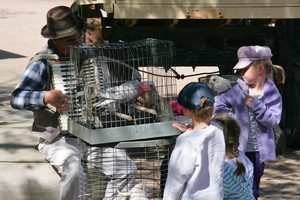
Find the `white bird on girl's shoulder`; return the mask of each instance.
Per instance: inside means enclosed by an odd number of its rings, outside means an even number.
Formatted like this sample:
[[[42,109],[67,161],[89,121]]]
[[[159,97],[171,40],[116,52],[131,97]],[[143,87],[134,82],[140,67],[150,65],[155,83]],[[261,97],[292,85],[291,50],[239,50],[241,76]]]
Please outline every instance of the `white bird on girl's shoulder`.
[[[209,83],[212,84],[213,90],[219,94],[220,94],[227,91],[228,90],[232,87],[230,80],[224,78],[220,76],[214,75],[210,77]]]

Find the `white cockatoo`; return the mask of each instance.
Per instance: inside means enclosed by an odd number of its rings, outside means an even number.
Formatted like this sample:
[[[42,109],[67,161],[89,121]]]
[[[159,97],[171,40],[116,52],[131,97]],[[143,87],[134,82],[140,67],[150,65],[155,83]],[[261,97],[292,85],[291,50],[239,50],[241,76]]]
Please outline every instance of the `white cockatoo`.
[[[216,75],[214,75],[210,77],[209,83],[212,84],[213,90],[219,94],[220,94],[227,91],[228,90],[232,87],[230,80],[224,78]]]
[[[127,193],[123,193],[118,190],[117,191],[120,196],[130,196],[129,200],[148,200],[147,196],[146,196],[149,191],[149,190],[146,185],[145,183],[140,183],[136,185],[128,192]]]
[[[101,100],[93,104],[94,107],[102,107],[109,104],[109,103],[120,102],[127,102],[133,100],[139,96],[140,96],[145,93],[152,91],[152,85],[151,85],[147,82],[140,82],[137,80],[132,80],[124,83],[119,86],[117,86],[109,88],[104,92],[98,92],[94,94],[94,97],[97,97]]]

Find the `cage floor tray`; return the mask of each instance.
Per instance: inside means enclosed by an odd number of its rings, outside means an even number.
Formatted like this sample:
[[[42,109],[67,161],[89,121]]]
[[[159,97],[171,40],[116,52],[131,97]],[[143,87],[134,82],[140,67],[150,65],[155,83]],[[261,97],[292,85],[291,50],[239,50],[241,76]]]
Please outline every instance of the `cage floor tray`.
[[[68,129],[70,133],[88,143],[92,145],[112,143],[119,142],[140,140],[166,137],[175,136],[181,133],[171,125],[176,121],[166,122],[161,122],[157,123],[136,125],[117,127],[97,129],[89,129],[71,120],[68,120]]]

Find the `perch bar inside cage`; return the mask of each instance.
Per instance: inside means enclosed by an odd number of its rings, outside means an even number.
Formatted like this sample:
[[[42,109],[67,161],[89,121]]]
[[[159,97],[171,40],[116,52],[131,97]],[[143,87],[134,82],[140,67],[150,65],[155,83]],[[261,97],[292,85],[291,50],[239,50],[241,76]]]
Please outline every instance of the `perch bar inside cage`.
[[[147,112],[153,115],[156,115],[157,114],[156,110],[147,108],[145,107],[139,106],[135,104],[131,104],[130,107],[143,111]]]
[[[132,119],[132,117],[128,115],[121,113],[111,110],[109,112],[114,115],[121,118],[131,121]]]

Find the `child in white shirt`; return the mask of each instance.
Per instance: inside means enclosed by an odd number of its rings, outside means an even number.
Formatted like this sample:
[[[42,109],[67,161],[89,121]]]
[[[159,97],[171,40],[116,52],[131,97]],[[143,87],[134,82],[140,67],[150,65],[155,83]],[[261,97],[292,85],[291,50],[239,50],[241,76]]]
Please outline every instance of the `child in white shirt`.
[[[193,123],[193,129],[189,129],[187,130],[177,138],[176,144],[171,156],[169,163],[168,174],[164,192],[164,200],[175,200],[179,199],[194,200],[192,199],[198,200],[202,199],[215,200],[223,199],[223,179],[225,152],[225,143],[223,134],[221,129],[217,124],[211,125],[210,120],[213,114],[214,94],[212,90],[205,84],[198,82],[193,82],[186,85],[180,92],[178,98],[178,102],[183,108],[183,112],[185,116],[191,118]]]

